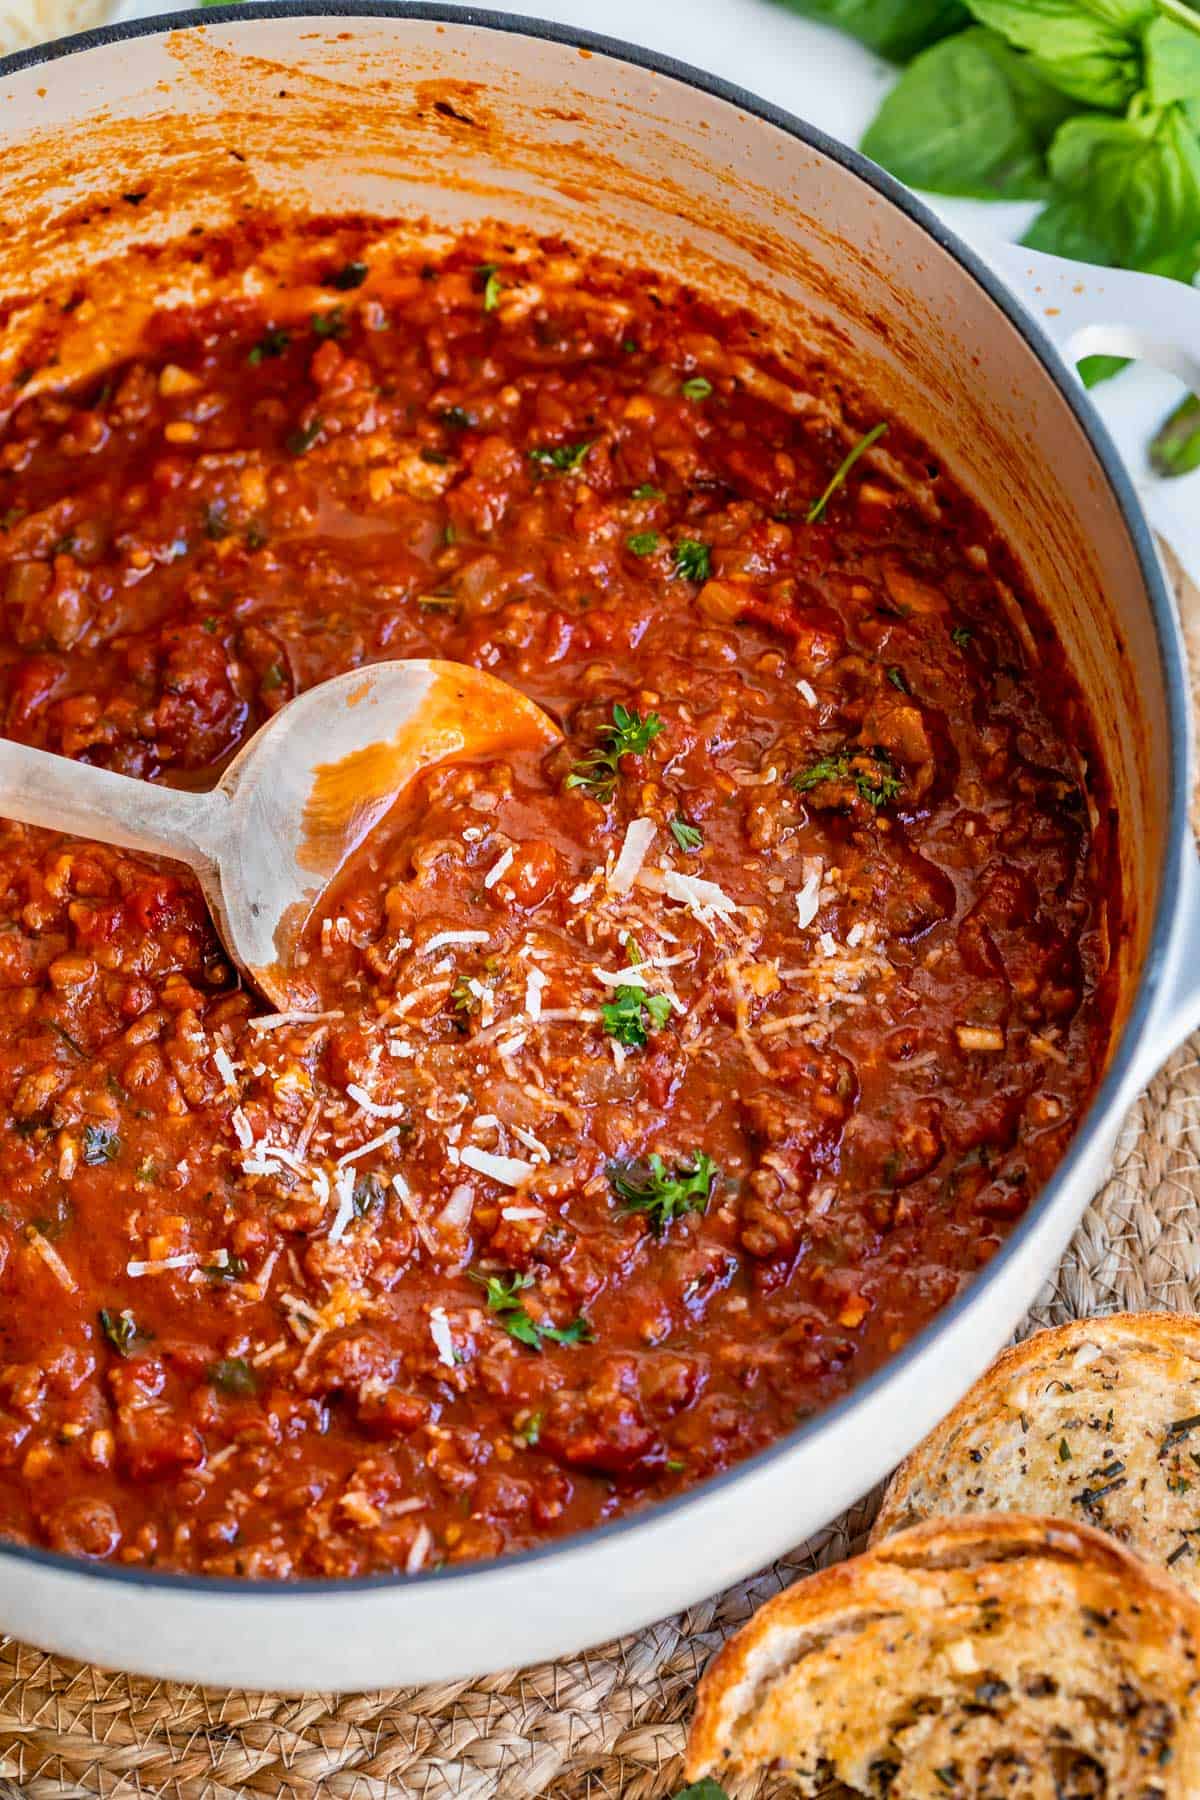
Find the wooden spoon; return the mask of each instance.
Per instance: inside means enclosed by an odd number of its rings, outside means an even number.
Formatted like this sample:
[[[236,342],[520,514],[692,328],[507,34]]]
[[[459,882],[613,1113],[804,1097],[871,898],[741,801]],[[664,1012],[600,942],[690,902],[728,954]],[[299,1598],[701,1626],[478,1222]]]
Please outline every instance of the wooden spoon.
[[[257,732],[208,792],[185,792],[112,773],[13,742],[0,740],[0,816],[182,861],[196,873],[231,960],[281,1010],[310,1008],[315,993],[291,962],[301,931],[329,884],[418,772],[447,759],[551,746],[560,737],[557,727],[534,703],[492,675],[447,661],[389,661],[337,676],[302,693]]]

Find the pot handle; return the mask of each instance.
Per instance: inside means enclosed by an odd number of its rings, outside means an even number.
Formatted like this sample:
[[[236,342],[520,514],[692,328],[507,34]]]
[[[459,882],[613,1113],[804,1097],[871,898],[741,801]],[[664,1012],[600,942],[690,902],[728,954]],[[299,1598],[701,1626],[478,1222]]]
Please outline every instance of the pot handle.
[[[1200,854],[1190,845],[1183,863],[1175,917],[1176,929],[1168,966],[1177,970],[1174,985],[1164,992],[1144,1034],[1129,1074],[1130,1098],[1148,1084],[1174,1050],[1200,1028]]]
[[[1200,293],[1168,278],[1093,266],[994,240],[982,251],[989,263],[1018,297],[1069,365],[1090,354],[1114,355],[1149,362],[1180,378],[1200,394]],[[1150,1081],[1173,1050],[1200,1027],[1200,858],[1191,846],[1183,865],[1175,916],[1175,944],[1167,965],[1179,971],[1173,988],[1164,993],[1150,1021],[1129,1074],[1130,1096]]]
[[[1089,355],[1112,355],[1147,361],[1172,373],[1200,393],[1200,293],[1170,278],[1090,265],[994,240],[981,253],[1015,293],[1069,364]]]

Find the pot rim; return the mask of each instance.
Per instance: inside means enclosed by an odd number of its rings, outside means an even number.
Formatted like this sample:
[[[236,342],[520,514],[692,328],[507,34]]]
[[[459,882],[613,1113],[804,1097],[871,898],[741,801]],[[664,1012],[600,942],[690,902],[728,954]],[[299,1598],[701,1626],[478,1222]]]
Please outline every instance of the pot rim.
[[[1148,596],[1164,688],[1172,752],[1167,820],[1156,907],[1136,992],[1112,1060],[1055,1171],[989,1263],[894,1355],[841,1398],[754,1455],[688,1490],[609,1523],[486,1561],[407,1574],[260,1580],[114,1565],[0,1539],[0,1560],[34,1565],[52,1573],[167,1590],[183,1595],[302,1600],[322,1595],[395,1594],[422,1583],[481,1584],[489,1576],[546,1563],[660,1522],[808,1445],[831,1421],[848,1419],[890,1388],[992,1285],[1048,1212],[1064,1198],[1097,1130],[1114,1107],[1133,1070],[1145,1029],[1163,996],[1168,955],[1183,879],[1188,806],[1188,689],[1179,629],[1151,532],[1128,471],[1100,415],[1039,324],[978,253],[900,182],[856,150],[785,110],[730,81],[661,53],[592,31],[487,8],[413,0],[253,0],[104,25],[0,58],[0,79],[80,53],[186,29],[270,19],[398,19],[494,31],[584,49],[697,89],[821,152],[899,209],[972,277],[1016,329],[1070,409],[1096,457],[1129,535]]]

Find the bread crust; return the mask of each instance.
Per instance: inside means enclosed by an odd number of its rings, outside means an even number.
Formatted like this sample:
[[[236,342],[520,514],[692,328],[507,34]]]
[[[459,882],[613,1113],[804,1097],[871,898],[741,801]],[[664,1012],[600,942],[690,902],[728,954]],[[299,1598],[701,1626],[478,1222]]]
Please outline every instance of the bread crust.
[[[1180,1800],[1200,1794],[1200,1605],[1166,1576],[1098,1530],[1053,1519],[996,1513],[930,1521],[895,1534],[862,1555],[801,1581],[764,1606],[713,1660],[702,1680],[687,1749],[686,1777],[730,1776],[781,1760],[802,1793],[815,1794],[831,1776],[876,1800],[940,1800],[997,1795],[1041,1797],[1076,1789],[1074,1759],[1104,1784],[1084,1789],[1124,1800]],[[1064,1765],[1070,1765],[1070,1785],[1059,1786]]]
[[[1136,1313],[1073,1322],[1042,1332],[1007,1350],[897,1470],[888,1486],[870,1541],[935,1515],[996,1510],[1055,1515],[1105,1529],[1143,1557],[1164,1566],[1200,1600],[1200,1424],[1200,1319],[1167,1313]]]

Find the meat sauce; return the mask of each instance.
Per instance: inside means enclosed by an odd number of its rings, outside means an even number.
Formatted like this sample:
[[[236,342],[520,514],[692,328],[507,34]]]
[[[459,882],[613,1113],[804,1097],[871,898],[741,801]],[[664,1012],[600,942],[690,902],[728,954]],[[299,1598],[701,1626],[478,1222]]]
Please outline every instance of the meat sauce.
[[[491,261],[467,242],[435,265],[361,259],[306,273],[311,310],[246,301],[157,314],[137,357],[70,391],[10,392],[0,443],[3,728],[9,737],[143,779],[205,787],[252,732],[302,688],[377,659],[433,655],[486,668],[538,700],[565,733],[546,754],[466,761],[429,772],[345,872],[303,941],[318,1006],[310,1016],[275,1016],[233,976],[190,876],[168,862],[0,824],[0,1531],[10,1539],[117,1562],[249,1577],[345,1576],[486,1557],[593,1525],[685,1488],[767,1446],[895,1352],[992,1256],[1062,1154],[1102,1068],[1110,1014],[1106,909],[1116,901],[1104,793],[1085,711],[1046,626],[988,524],[882,406],[842,393],[831,370],[775,359],[760,328],[656,277],[580,261],[555,244]]]

